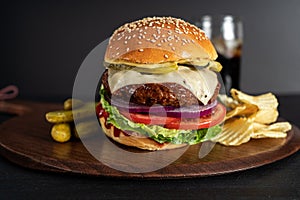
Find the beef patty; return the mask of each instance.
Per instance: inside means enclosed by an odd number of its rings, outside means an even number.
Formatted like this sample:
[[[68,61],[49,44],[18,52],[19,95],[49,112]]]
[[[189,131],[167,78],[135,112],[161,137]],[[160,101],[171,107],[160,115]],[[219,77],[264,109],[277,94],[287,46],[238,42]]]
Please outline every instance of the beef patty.
[[[138,84],[130,85],[123,87],[119,89],[113,93],[114,98],[121,98],[127,101],[128,100],[133,103],[141,105],[151,106],[157,104],[164,106],[171,106],[175,107],[197,105],[203,105],[194,95],[193,93],[184,87],[176,83],[163,83],[159,84],[155,83],[151,83],[147,84],[142,84],[144,85]],[[103,74],[101,78],[101,82],[107,92],[108,97],[111,98],[112,94],[108,82],[108,71],[106,70]],[[218,84],[212,97],[209,101],[210,103],[216,100],[220,88],[220,84]]]

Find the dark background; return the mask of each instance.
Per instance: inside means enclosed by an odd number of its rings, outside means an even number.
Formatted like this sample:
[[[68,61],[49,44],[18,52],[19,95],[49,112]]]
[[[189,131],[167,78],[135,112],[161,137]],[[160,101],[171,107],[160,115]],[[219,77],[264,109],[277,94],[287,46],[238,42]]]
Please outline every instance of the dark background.
[[[130,0],[118,1],[105,0],[93,1],[49,1],[2,1],[0,8],[1,24],[0,39],[1,49],[0,88],[10,84],[16,84],[20,89],[20,98],[27,98],[35,100],[46,100],[61,101],[71,95],[73,84],[77,71],[87,54],[96,46],[111,35],[114,29],[127,22],[147,16],[166,16],[170,15],[192,21],[205,14],[230,14],[239,15],[243,19],[245,32],[242,63],[241,86],[242,90],[251,93],[258,93],[270,91],[283,95],[278,100],[283,103],[280,109],[280,114],[299,127],[299,107],[300,81],[299,77],[300,73],[299,59],[300,55],[300,0],[287,0],[283,1],[267,0],[236,1],[232,0],[180,0],[166,1],[162,0],[134,1]],[[199,195],[207,199],[299,199],[299,152],[277,162],[254,169],[219,176],[194,179],[153,181],[137,180],[120,180],[105,178],[78,176],[72,176],[65,174],[46,173],[23,168],[0,157],[0,199],[35,199],[39,198],[48,199],[58,198],[89,199],[132,199],[156,199],[200,199]],[[293,94],[298,94],[298,99],[288,95]]]
[[[245,1],[198,0],[194,1],[188,0],[180,1],[176,0],[170,1],[159,0],[143,1],[135,1],[131,0],[121,1],[47,1],[8,1],[1,4],[1,41],[2,55],[0,71],[0,88],[10,84],[16,84],[20,89],[20,97],[40,100],[52,98],[59,101],[71,95],[73,84],[77,71],[87,54],[96,46],[111,35],[114,29],[125,23],[148,16],[172,16],[179,17],[191,22],[205,14],[230,14],[239,15],[243,21],[245,30],[241,75],[241,89],[250,93],[260,93],[269,91],[279,94],[300,93],[300,69],[299,65],[300,47],[300,1],[295,0],[277,1],[263,1],[259,0]]]

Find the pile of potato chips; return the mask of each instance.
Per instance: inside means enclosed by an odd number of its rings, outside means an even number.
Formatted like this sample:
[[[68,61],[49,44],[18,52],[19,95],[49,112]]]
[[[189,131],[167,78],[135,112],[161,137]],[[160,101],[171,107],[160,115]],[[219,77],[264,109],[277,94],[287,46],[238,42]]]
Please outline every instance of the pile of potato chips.
[[[287,136],[287,132],[291,129],[291,124],[287,122],[276,122],[279,114],[277,109],[278,105],[277,98],[272,93],[268,93],[257,96],[251,96],[235,89],[231,89],[231,97],[224,95],[219,96],[220,99],[229,110],[226,115],[225,122],[223,128],[223,132],[214,138],[213,141],[218,142],[224,145],[231,146],[235,146],[240,145],[247,142],[252,138],[284,138]]]

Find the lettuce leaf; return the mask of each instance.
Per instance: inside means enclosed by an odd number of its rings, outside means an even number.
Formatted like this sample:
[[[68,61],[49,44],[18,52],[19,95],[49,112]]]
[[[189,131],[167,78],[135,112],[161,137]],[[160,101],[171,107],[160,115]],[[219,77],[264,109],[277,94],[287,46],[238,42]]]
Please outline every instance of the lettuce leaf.
[[[121,115],[116,107],[109,104],[104,98],[105,94],[105,91],[102,85],[100,92],[100,102],[102,106],[109,114],[109,116],[106,123],[111,124],[117,128],[123,130],[131,131],[139,133],[143,135],[151,138],[156,141],[160,143],[169,142],[175,144],[181,144],[185,143],[190,144],[195,144],[209,140],[214,137],[222,131],[221,125],[217,125],[213,127],[203,129],[195,130],[188,130],[168,129],[158,125],[147,125],[140,123],[135,123]]]

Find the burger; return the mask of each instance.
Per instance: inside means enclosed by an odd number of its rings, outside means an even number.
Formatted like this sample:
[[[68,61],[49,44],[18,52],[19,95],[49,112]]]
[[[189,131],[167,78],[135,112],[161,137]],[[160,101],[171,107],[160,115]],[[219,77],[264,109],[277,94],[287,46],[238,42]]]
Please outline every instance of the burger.
[[[226,110],[217,100],[221,85],[218,79],[218,73],[223,67],[215,60],[217,56],[216,50],[204,32],[197,27],[181,19],[170,17],[149,17],[140,20],[125,24],[114,31],[108,43],[104,58],[104,67],[106,68],[101,77],[100,84],[100,101],[97,107],[97,112],[103,132],[110,138],[120,144],[146,150],[157,150],[178,148],[187,145],[192,145],[209,140],[221,132]]]

